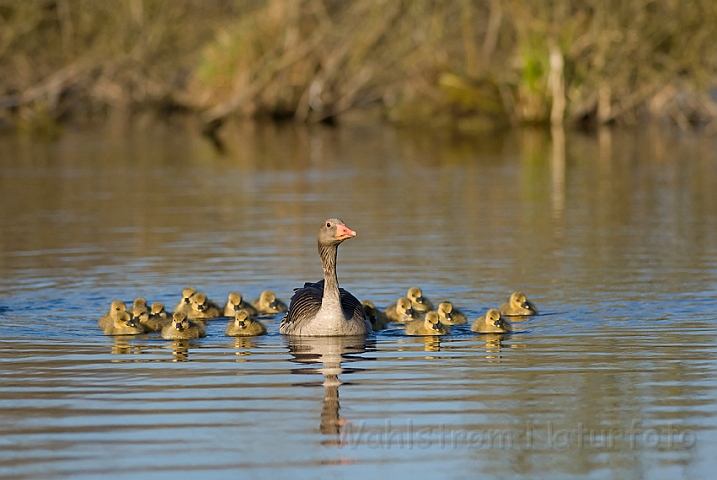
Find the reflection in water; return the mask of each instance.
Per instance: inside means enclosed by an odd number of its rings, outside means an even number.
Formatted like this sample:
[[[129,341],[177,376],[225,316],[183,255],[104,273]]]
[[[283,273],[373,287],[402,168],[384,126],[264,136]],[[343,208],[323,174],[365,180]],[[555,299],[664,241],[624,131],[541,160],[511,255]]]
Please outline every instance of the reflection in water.
[[[503,347],[502,342],[511,335],[508,334],[483,334],[478,337],[485,341],[485,351],[486,353],[485,358],[491,363],[500,363],[502,358],[501,351]]]
[[[189,361],[189,340],[183,339],[185,340],[173,340],[171,343],[172,352],[173,356],[173,362],[185,362]]]
[[[410,130],[261,126],[227,131],[227,154],[219,157],[205,140],[154,125],[145,132],[69,134],[55,144],[21,143],[0,135],[0,204],[13,206],[0,210],[0,287],[2,291],[0,353],[0,464],[15,478],[123,476],[150,471],[164,477],[185,470],[211,475],[251,471],[253,476],[276,476],[277,469],[296,468],[299,477],[336,476],[337,470],[316,471],[318,465],[346,451],[363,464],[361,474],[403,479],[421,476],[429,468],[459,477],[478,470],[490,477],[710,478],[717,436],[715,292],[717,273],[717,156],[713,139],[657,134],[648,129],[599,131],[597,137],[568,131],[512,133],[487,139],[413,136]],[[288,299],[293,288],[321,275],[314,256],[316,220],[326,218],[329,208],[360,230],[361,239],[342,254],[341,285],[384,306],[415,282],[437,298],[451,298],[474,319],[513,289],[522,289],[555,314],[516,323],[524,331],[505,338],[480,337],[457,327],[451,337],[405,339],[398,326],[376,334],[377,361],[359,375],[347,376],[350,360],[367,354],[334,345],[335,338],[293,342],[288,356],[286,339],[277,335],[279,317],[266,322],[270,335],[256,340],[228,340],[220,323],[209,324],[206,338],[192,344],[147,338],[107,338],[95,325],[112,299],[142,296],[173,306],[187,283],[207,290],[214,299],[238,289],[254,299],[265,287]],[[431,430],[432,451],[413,450],[360,435],[402,425],[405,440],[411,426]],[[615,432],[616,447],[602,446],[569,433],[583,426],[591,432]],[[635,444],[618,437],[637,421],[645,432]],[[505,432],[513,442],[509,452],[491,442],[491,433]],[[441,443],[446,429],[454,431],[455,449]],[[316,443],[338,444],[342,435],[349,446],[339,450]],[[670,428],[680,430],[674,438],[654,435]],[[288,374],[287,356],[298,374]]]
[[[551,128],[552,144],[552,154],[550,160],[552,184],[552,194],[553,218],[557,220],[562,219],[565,206],[565,166],[566,162],[565,143],[565,133],[562,126],[555,125]],[[556,232],[556,237],[562,236],[562,232]]]
[[[347,422],[339,416],[339,387],[342,383],[338,375],[344,373],[348,374],[357,371],[353,369],[347,369],[341,364],[366,359],[352,355],[365,353],[367,346],[367,339],[361,335],[360,337],[290,337],[288,347],[293,357],[292,361],[304,365],[322,364],[321,368],[300,368],[292,370],[292,374],[321,373],[324,377],[324,395],[319,429],[321,433],[329,436],[321,443],[325,445],[342,445],[341,429]]]
[[[138,340],[146,338],[146,335],[137,336],[135,335],[118,335],[112,336],[113,344],[111,347],[111,355],[139,355],[145,353],[149,347],[138,342]],[[125,358],[112,359],[111,362],[116,363],[131,362],[142,361],[141,359],[135,358]]]
[[[436,336],[423,336],[424,344],[424,350],[427,352],[439,352],[441,349],[440,337]]]
[[[256,347],[256,342],[254,337],[235,337],[235,341],[234,345],[236,358],[236,362],[247,362],[247,357],[251,354],[250,350]]]

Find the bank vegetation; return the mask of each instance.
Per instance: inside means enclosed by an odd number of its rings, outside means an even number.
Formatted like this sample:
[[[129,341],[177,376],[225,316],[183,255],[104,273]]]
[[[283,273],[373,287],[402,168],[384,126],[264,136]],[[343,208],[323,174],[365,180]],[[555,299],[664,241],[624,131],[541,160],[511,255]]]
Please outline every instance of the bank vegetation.
[[[586,127],[612,123],[637,125],[649,118],[672,122],[687,130],[695,128],[717,133],[717,3],[713,0],[425,0],[112,0],[0,0],[0,124],[40,132],[53,132],[64,123],[88,124],[115,110],[189,114],[197,117],[207,132],[215,132],[228,117],[292,119],[301,122],[340,122],[349,118],[481,132],[523,124],[565,125]]]

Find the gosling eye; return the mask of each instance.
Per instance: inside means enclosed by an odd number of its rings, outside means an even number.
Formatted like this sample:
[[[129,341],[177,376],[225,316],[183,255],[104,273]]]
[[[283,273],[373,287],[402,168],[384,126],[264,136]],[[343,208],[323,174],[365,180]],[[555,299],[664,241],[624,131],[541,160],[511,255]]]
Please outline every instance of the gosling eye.
[[[327,222],[326,225],[327,228],[330,228],[331,227],[331,223],[329,222]]]

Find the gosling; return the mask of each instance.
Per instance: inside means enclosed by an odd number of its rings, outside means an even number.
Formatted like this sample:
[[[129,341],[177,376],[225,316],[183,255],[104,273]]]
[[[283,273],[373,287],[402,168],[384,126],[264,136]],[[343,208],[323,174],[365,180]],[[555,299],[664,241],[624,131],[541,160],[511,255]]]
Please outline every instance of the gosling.
[[[190,308],[182,310],[190,320],[197,320],[201,321],[218,318],[222,316],[222,313],[218,307],[207,299],[206,293],[198,292],[191,296],[190,301]]]
[[[449,327],[442,324],[436,311],[429,311],[424,319],[416,319],[406,324],[406,334],[413,336],[430,336],[447,335],[451,333]]]
[[[271,315],[288,311],[287,305],[282,301],[276,298],[275,293],[270,290],[266,290],[261,293],[259,298],[250,304],[256,309],[259,314],[264,314]]]
[[[408,289],[407,293],[407,297],[411,300],[413,309],[417,314],[422,314],[434,309],[432,302],[428,298],[424,297],[421,288],[415,286]]]
[[[401,297],[396,302],[396,303],[386,308],[385,313],[388,318],[393,322],[400,323],[406,323],[415,319],[416,315],[412,307],[411,300],[407,297]]]
[[[506,319],[502,317],[500,311],[496,309],[489,309],[486,314],[478,318],[471,326],[472,331],[483,334],[492,333],[504,334],[512,332],[512,327],[510,322]]]
[[[377,309],[372,301],[368,300],[362,300],[361,303],[363,307],[365,313],[371,324],[373,332],[387,328],[389,323],[389,319],[385,312],[383,312]]]
[[[242,294],[238,292],[229,293],[227,303],[224,308],[224,316],[227,317],[234,318],[235,314],[240,310],[246,310],[250,316],[254,316],[258,315],[257,310],[250,304],[244,300]]]
[[[175,308],[175,312],[178,311],[186,311],[190,308],[191,298],[197,291],[194,287],[188,287],[183,289],[181,293],[182,297],[180,301]]]
[[[144,327],[131,317],[128,312],[124,311],[125,312],[119,312],[113,319],[111,324],[106,325],[103,331],[106,335],[137,335],[146,333]]]
[[[161,334],[162,338],[171,340],[194,339],[206,337],[206,332],[203,326],[193,322],[188,319],[186,313],[182,312],[175,312],[170,323],[161,330]]]
[[[226,335],[231,337],[250,336],[257,336],[266,334],[267,330],[263,323],[256,319],[251,318],[248,311],[244,310],[240,310],[235,313],[234,319],[228,322],[226,330]]]
[[[530,302],[529,302],[524,294],[520,292],[515,292],[510,295],[509,301],[502,304],[499,308],[502,315],[507,316],[524,316],[537,315],[538,313],[537,308]]]
[[[438,304],[437,312],[439,316],[441,322],[445,325],[459,325],[467,323],[467,318],[465,314],[453,306],[452,302],[448,301],[443,301]]]
[[[113,325],[115,319],[119,313],[128,311],[125,303],[119,300],[115,300],[111,302],[109,312],[102,316],[98,321],[98,325],[103,331]]]

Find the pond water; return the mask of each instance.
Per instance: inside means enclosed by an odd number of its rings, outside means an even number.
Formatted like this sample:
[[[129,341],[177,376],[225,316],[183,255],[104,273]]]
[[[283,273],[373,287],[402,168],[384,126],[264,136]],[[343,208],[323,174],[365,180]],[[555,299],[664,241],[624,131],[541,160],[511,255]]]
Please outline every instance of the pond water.
[[[337,128],[255,124],[227,126],[223,152],[182,125],[160,125],[143,119],[80,133],[69,131],[54,144],[13,136],[0,137],[0,476],[13,478],[174,477],[187,473],[225,479],[240,476],[279,478],[462,478],[479,475],[483,478],[709,478],[717,465],[717,140],[650,128],[585,135],[521,130],[488,138],[456,138],[433,133],[358,126]],[[206,338],[187,342],[167,342],[156,336],[104,337],[96,322],[115,298],[129,302],[139,296],[174,307],[186,285],[196,287],[221,304],[232,290],[252,299],[268,288],[287,301],[295,287],[322,278],[315,237],[323,219],[337,215],[359,234],[339,249],[338,274],[342,287],[384,308],[416,284],[434,301],[449,299],[473,320],[520,289],[536,304],[542,314],[514,324],[516,332],[506,337],[476,335],[464,324],[442,338],[407,337],[397,325],[366,339],[289,339],[278,334],[279,317],[266,319],[269,335],[242,340],[224,336],[226,319],[211,321]]]

